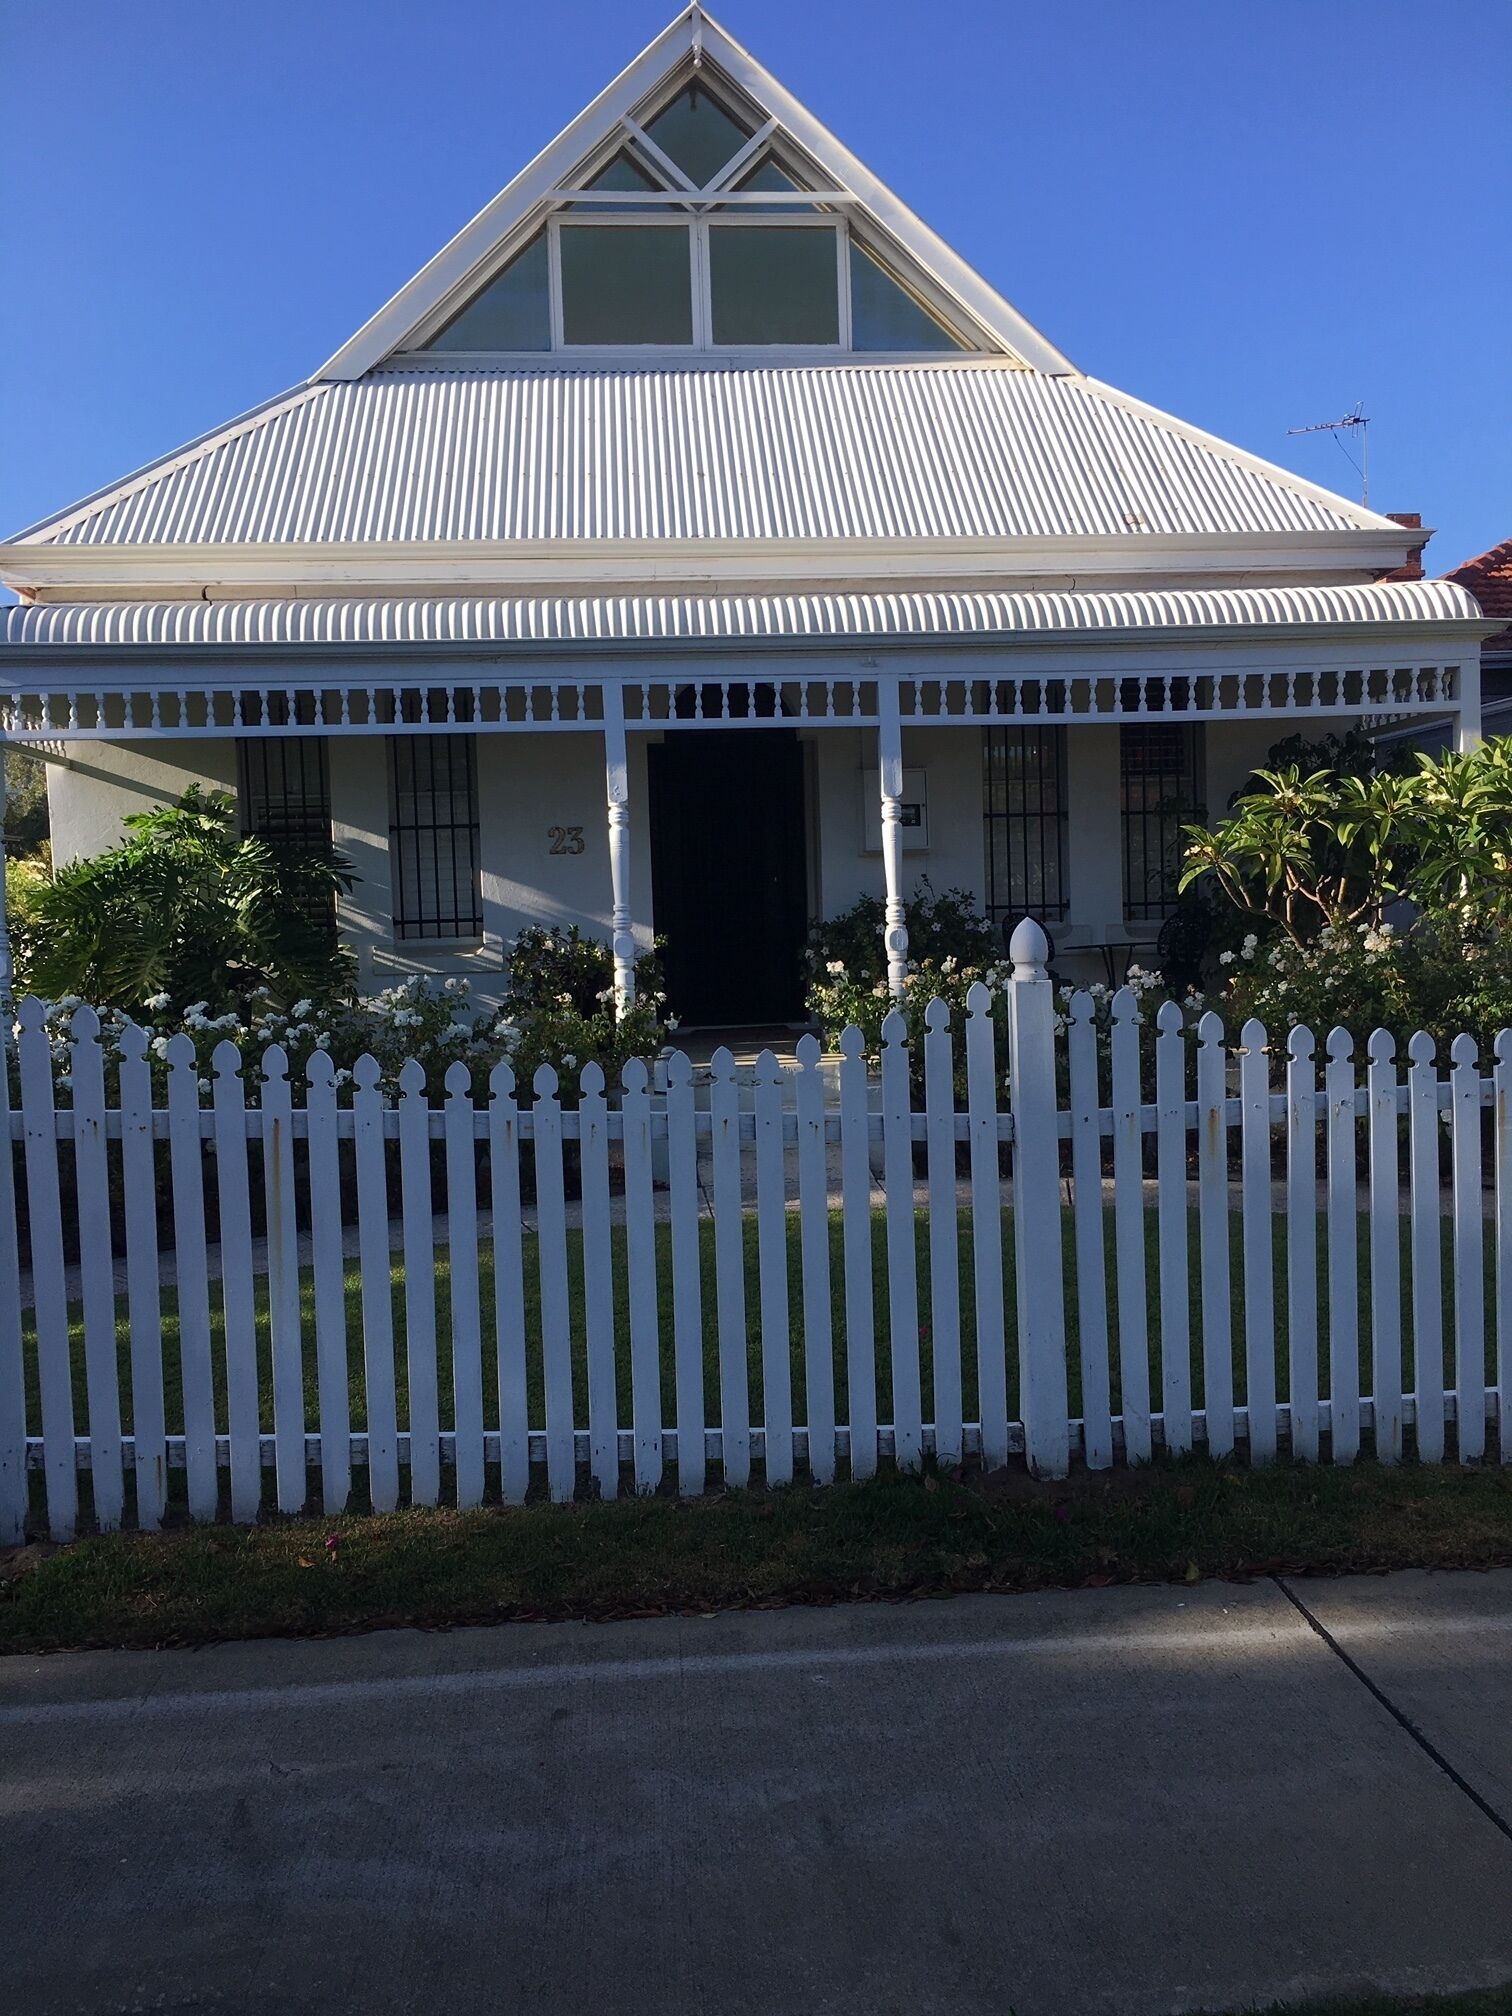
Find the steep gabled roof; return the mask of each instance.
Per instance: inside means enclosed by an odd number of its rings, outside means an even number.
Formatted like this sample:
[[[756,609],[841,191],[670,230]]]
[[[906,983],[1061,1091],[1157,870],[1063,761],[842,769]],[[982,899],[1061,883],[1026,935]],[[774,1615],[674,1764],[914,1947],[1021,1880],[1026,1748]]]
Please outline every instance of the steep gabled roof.
[[[316,380],[356,378],[407,346],[418,331],[433,325],[477,291],[535,229],[553,192],[566,185],[578,169],[615,144],[625,119],[669,97],[695,70],[710,73],[744,97],[755,113],[796,145],[869,228],[917,263],[1007,355],[1034,369],[1072,373],[1073,364],[893,193],[703,9],[691,4],[619,76],[315,374]]]
[[[899,568],[916,580],[1158,569],[1181,541],[1196,572],[1242,578],[1253,568],[1369,574],[1395,567],[1420,535],[1081,374],[940,240],[698,6],[688,8],[596,101],[309,381],[0,544],[0,578],[31,593],[194,592],[200,586],[388,588],[543,580],[586,587],[616,580],[780,578],[827,585]],[[630,137],[657,152],[636,114],[655,120],[691,78],[713,79],[751,127],[750,150],[783,144],[808,178],[796,199],[836,210],[864,254],[891,257],[919,305],[980,347],[911,358],[847,352],[727,355],[719,351],[460,356],[423,348],[513,257],[555,202]],[[699,189],[662,190],[657,200],[706,207],[729,194],[743,150]],[[895,549],[848,574],[844,545]],[[741,549],[718,572],[719,546]]]

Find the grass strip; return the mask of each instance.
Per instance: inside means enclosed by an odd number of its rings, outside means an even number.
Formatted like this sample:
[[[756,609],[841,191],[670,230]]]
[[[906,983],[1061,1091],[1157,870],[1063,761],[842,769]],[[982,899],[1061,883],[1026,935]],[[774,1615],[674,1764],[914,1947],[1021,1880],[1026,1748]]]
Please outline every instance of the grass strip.
[[[338,1634],[400,1624],[433,1627],[518,1620],[609,1618],[862,1599],[904,1600],[961,1591],[1016,1591],[1129,1583],[1512,1564],[1512,1470],[1426,1466],[1329,1468],[1282,1464],[1260,1471],[1194,1457],[1041,1486],[1021,1472],[888,1475],[860,1484],[733,1492],[684,1502],[667,1495],[607,1502],[273,1520],[252,1528],[182,1526],[154,1535],[116,1533],[0,1554],[0,1651],[173,1646],[270,1635]]]
[[[1378,1995],[1270,2005],[1266,2010],[1253,2012],[1253,2016],[1512,2016],[1512,1985],[1445,1995],[1414,1995],[1406,1998]]]

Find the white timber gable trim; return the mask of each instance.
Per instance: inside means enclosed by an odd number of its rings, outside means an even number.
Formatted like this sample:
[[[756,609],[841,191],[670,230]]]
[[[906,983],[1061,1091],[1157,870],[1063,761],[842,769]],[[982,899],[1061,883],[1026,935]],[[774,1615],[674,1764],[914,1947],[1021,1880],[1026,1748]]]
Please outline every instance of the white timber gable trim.
[[[316,381],[359,378],[397,353],[409,350],[490,279],[540,226],[547,204],[559,199],[569,175],[585,181],[631,133],[681,185],[692,185],[647,136],[637,114],[670,96],[698,70],[711,71],[734,86],[762,119],[742,161],[776,138],[789,139],[814,166],[817,184],[805,200],[832,198],[893,244],[991,340],[988,344],[1030,368],[1053,374],[1076,374],[1073,363],[947,245],[704,10],[691,5],[404,287],[314,374]]]

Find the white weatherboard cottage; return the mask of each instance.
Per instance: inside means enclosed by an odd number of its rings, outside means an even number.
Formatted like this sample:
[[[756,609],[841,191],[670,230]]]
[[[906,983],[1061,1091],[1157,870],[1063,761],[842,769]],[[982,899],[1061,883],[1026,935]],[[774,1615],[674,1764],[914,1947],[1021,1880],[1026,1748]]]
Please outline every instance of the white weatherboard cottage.
[[[557,919],[612,938],[620,993],[654,930],[666,938],[670,998],[688,1023],[753,1024],[798,1016],[805,921],[885,891],[892,987],[907,970],[901,902],[919,877],[972,889],[996,919],[1034,913],[1089,974],[1154,935],[1171,902],[1178,826],[1201,805],[1217,810],[1272,741],[1377,714],[1451,716],[1462,744],[1478,733],[1479,609],[1454,583],[1386,580],[1425,539],[1081,374],[697,6],[688,9],[309,381],[0,546],[0,575],[23,599],[1,615],[0,732],[47,754],[58,859],[112,845],[124,814],[200,780],[235,790],[249,831],[329,834],[361,877],[340,918],[371,988],[405,973],[468,974],[483,999],[498,994],[506,945],[524,924]]]

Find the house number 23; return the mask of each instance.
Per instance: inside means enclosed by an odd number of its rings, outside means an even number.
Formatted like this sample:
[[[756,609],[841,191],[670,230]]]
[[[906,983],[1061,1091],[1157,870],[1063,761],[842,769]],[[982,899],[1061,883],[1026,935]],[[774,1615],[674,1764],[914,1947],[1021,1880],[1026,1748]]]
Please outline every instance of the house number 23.
[[[548,828],[549,852],[553,855],[581,855],[585,851],[584,828],[579,825],[553,826]]]

